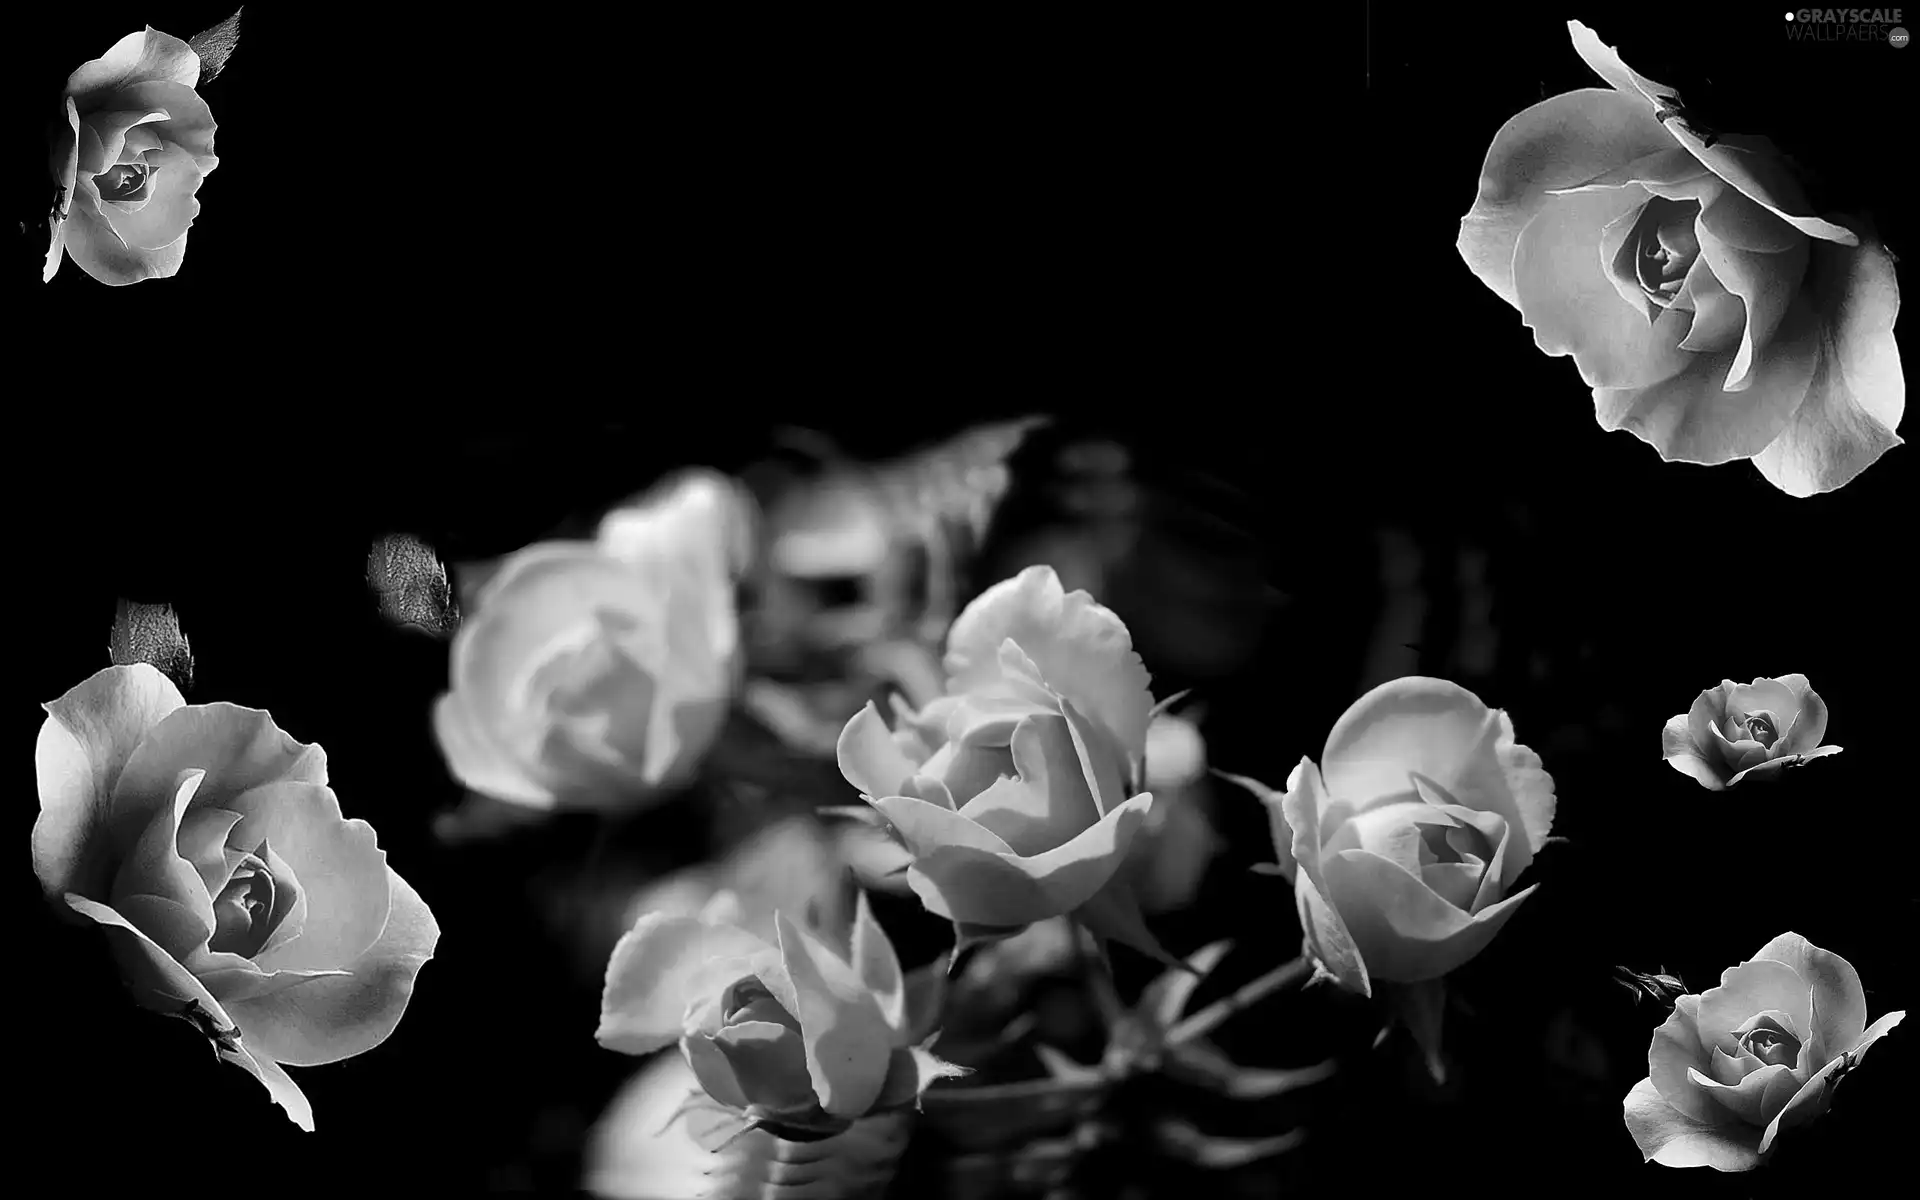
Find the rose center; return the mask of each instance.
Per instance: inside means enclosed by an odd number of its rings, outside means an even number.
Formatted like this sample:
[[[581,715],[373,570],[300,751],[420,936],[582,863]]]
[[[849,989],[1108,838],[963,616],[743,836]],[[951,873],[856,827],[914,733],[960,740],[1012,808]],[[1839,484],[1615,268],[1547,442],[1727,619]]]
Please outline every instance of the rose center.
[[[1778,736],[1772,713],[1761,712],[1746,715],[1745,721],[1748,737],[1766,747],[1771,748]]]
[[[216,928],[209,944],[209,950],[250,956],[257,952],[267,933],[267,924],[274,907],[275,885],[273,875],[263,860],[255,854],[248,854],[215,900],[213,906]]]
[[[94,181],[102,199],[110,201],[123,201],[138,198],[146,186],[149,175],[143,164],[117,164],[101,174],[94,176]]]
[[[747,976],[729,985],[722,995],[722,1023],[726,1025],[754,1021],[767,1022],[784,1026],[798,1032],[798,1023],[757,976]]]
[[[1794,1065],[1797,1060],[1800,1048],[1799,1042],[1790,1035],[1780,1030],[1766,1026],[1759,1026],[1740,1036],[1740,1047],[1767,1065]]]
[[[1699,253],[1699,245],[1693,225],[1700,209],[1697,201],[1674,201],[1656,196],[1645,205],[1628,242],[1633,248],[1633,279],[1650,301],[1663,308],[1670,306],[1677,297]]]

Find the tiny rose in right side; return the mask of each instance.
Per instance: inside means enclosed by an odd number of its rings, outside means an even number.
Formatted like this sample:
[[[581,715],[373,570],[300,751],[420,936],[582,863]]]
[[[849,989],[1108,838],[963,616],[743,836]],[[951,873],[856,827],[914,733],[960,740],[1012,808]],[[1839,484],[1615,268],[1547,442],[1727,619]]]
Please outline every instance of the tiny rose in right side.
[[[1820,744],[1827,727],[1828,709],[1803,674],[1792,674],[1775,679],[1759,678],[1745,685],[1728,680],[1701,692],[1688,712],[1671,717],[1663,729],[1663,756],[1670,765],[1712,790],[1723,790],[1750,778],[1776,776],[1787,767],[1840,752],[1840,746]]]
[[[1722,1171],[1749,1171],[1768,1159],[1780,1134],[1816,1118],[1829,1107],[1835,1085],[1860,1061],[1868,1047],[1903,1019],[1904,1011],[1890,1012],[1867,1026],[1864,988],[1848,961],[1790,932],[1771,940],[1753,959],[1724,971],[1720,985],[1701,994],[1679,996],[1672,1014],[1654,1034],[1648,1054],[1649,1076],[1633,1087],[1624,1100],[1624,1121],[1645,1159],[1674,1167],[1709,1166]]]

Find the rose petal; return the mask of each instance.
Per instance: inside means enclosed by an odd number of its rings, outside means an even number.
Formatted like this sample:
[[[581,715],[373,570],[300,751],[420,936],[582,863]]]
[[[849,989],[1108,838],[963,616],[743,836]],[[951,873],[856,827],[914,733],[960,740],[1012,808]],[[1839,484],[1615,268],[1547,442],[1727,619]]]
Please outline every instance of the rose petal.
[[[955,813],[950,816],[979,832],[971,845],[955,839],[928,845],[928,853],[919,853],[908,873],[909,884],[931,912],[957,922],[1008,927],[1064,915],[1082,906],[1112,878],[1126,857],[1133,839],[1152,808],[1152,795],[1142,792],[1063,845],[1030,858],[988,849],[997,837]],[[883,811],[902,828],[892,809],[916,802],[882,801]],[[915,837],[901,829],[911,846]]]
[[[184,236],[201,209],[196,194],[204,179],[204,172],[194,158],[178,148],[170,148],[158,153],[158,161],[152,164],[148,201],[136,212],[126,212],[111,204],[103,209],[103,215],[128,248],[136,250],[155,250],[171,244]]]
[[[1710,790],[1723,790],[1725,785],[1717,768],[1696,751],[1688,714],[1679,714],[1668,720],[1662,731],[1662,750],[1664,760],[1677,770],[1692,777]]]
[[[961,612],[949,629],[945,664],[951,693],[964,693],[1001,676],[1000,648],[1009,638],[1035,663],[1048,687],[1078,705],[1090,717],[1104,725],[1133,759],[1143,753],[1152,704],[1149,676],[1122,621],[1084,591],[1066,592],[1052,567],[1034,566],[987,589]]]
[[[179,901],[149,894],[133,894],[117,898],[112,907],[174,959],[188,964],[204,951],[214,928],[214,923]]]
[[[1013,851],[1002,839],[974,821],[943,805],[910,797],[876,797],[870,802],[888,821],[907,848],[918,858],[945,848],[964,847],[995,855],[1012,855]]]
[[[1896,433],[1904,408],[1904,380],[1893,330],[1899,304],[1898,286],[1890,254],[1875,240],[1851,251],[1821,243],[1815,246],[1807,283],[1818,309],[1827,316],[1819,364],[1801,406],[1778,438],[1753,458],[1755,465],[1774,486],[1799,498],[1843,487],[1888,449],[1902,443]]]
[[[390,918],[390,872],[373,828],[362,819],[344,820],[335,793],[323,784],[285,782],[256,787],[226,802],[226,806],[244,815],[229,838],[238,846],[253,846],[268,841],[297,875],[308,913],[298,937],[258,954],[255,960],[264,971],[342,969],[376,943]]]
[[[1733,1031],[1753,1014],[1771,1009],[1789,1014],[1796,1030],[1808,1030],[1811,1018],[1811,994],[1809,984],[1790,965],[1769,959],[1756,959],[1725,970],[1720,985],[1701,994],[1697,1026],[1702,1045],[1720,1048],[1730,1054],[1737,1051],[1737,1039]]]
[[[160,109],[135,108],[115,111],[94,111],[83,119],[76,170],[92,175],[99,175],[121,161],[129,132],[138,126],[168,119],[167,111]]]
[[[712,1036],[702,1033],[690,1033],[680,1039],[683,1054],[701,1087],[711,1098],[728,1107],[745,1109],[751,1102],[728,1059],[715,1043]]]
[[[1714,193],[1709,202],[1704,203],[1697,219],[1698,228],[1707,232],[1724,244],[1752,252],[1776,254],[1805,244],[1805,236],[1772,212],[1735,189],[1727,188]]]
[[[103,669],[42,708],[48,713],[35,743],[35,767],[41,808],[31,836],[35,873],[50,896],[69,890],[102,890],[106,885],[98,830],[107,820],[113,793],[124,767],[147,732],[185,703],[175,685],[157,669],[144,663]]]
[[[1795,699],[1798,710],[1793,720],[1786,725],[1772,749],[1776,757],[1792,754],[1805,754],[1817,748],[1825,734],[1828,722],[1828,709],[1824,702],[1812,688],[1805,675],[1791,674],[1774,681],[1790,690]]]
[[[1321,818],[1329,803],[1320,769],[1304,757],[1289,775],[1281,806],[1293,836],[1291,853],[1300,870],[1295,883],[1297,904],[1301,910],[1303,929],[1322,968],[1337,979],[1341,986],[1365,996],[1372,995],[1368,970],[1350,932],[1334,904],[1321,867]]]
[[[181,821],[177,839],[178,854],[196,869],[209,895],[216,895],[227,883],[241,856],[240,852],[227,849],[226,839],[233,827],[242,819],[241,814],[210,806],[198,806],[185,813]]]
[[[218,703],[179,708],[157,724],[128,760],[114,790],[111,827],[117,845],[129,845],[171,794],[173,782],[181,770],[202,769],[206,774],[194,798],[195,804],[233,809],[232,798],[266,783],[296,782],[325,785],[326,757],[321,747],[303,745],[281,731],[265,711]]]
[[[784,914],[775,914],[781,960],[798,1002],[789,1010],[800,1021],[807,1069],[822,1108],[832,1115],[852,1118],[864,1114],[877,1098],[884,1083],[893,1044],[890,1029],[873,994],[862,985],[856,973],[803,928],[794,925]]]
[[[1750,384],[1756,364],[1762,361],[1805,276],[1809,255],[1807,239],[1794,238],[1784,250],[1770,252],[1747,249],[1723,240],[1707,225],[1704,211],[1694,224],[1702,261],[1706,262],[1721,286],[1741,300],[1747,313],[1741,339],[1723,386],[1726,391],[1742,391]],[[1724,199],[1716,201],[1716,208],[1731,202]]]
[[[1482,166],[1476,202],[1462,221],[1456,248],[1475,275],[1515,308],[1520,307],[1514,280],[1515,249],[1522,232],[1545,207],[1556,202],[1552,190],[1581,185],[1616,167],[1674,147],[1671,139],[1643,104],[1603,89],[1581,89],[1537,103],[1508,120],[1495,136]]]
[[[64,901],[76,912],[96,922],[107,931],[110,950],[135,1001],[143,1007],[162,1013],[180,1013],[189,1001],[194,1001],[221,1026],[233,1025],[224,1008],[186,968],[126,918],[107,906],[69,892]]]
[[[1713,173],[1786,224],[1811,238],[1848,248],[1858,245],[1858,235],[1844,226],[1814,215],[1813,208],[1792,170],[1770,139],[1738,134],[1722,135],[1712,146],[1678,121],[1669,126],[1674,138],[1708,166]]]
[[[1127,780],[1122,776],[1127,764],[1124,748],[1116,744],[1102,726],[1090,720],[1073,701],[1062,698],[1059,709],[1066,722],[1078,760],[1081,774],[1089,789],[1096,813],[1102,815],[1127,799]],[[1149,725],[1150,738],[1154,726]]]
[[[905,983],[895,950],[885,930],[874,917],[865,890],[858,890],[850,945],[851,962],[864,986],[873,993],[889,1026],[897,1033],[905,1028]]]
[[[1680,344],[1680,349],[1690,353],[1717,353],[1730,350],[1737,351],[1747,323],[1747,310],[1741,299],[1729,292],[1715,274],[1707,259],[1701,256],[1695,260],[1674,303],[1674,309],[1690,309],[1693,315],[1685,337]]]
[[[204,987],[225,1005],[268,995],[310,980],[329,977],[345,977],[351,973],[340,970],[292,970],[264,973],[239,956],[208,953],[196,959],[193,968]],[[210,968],[202,967],[207,961],[234,959],[239,961]]]
[[[102,94],[100,107],[119,110],[162,111],[166,119],[151,123],[152,131],[164,142],[171,143],[202,163],[203,172],[212,170],[217,163],[213,146],[217,125],[207,104],[193,89],[166,80],[151,80],[126,84]],[[80,109],[84,115],[90,111],[83,103]]]
[[[1625,303],[1604,265],[1601,240],[1610,223],[1645,204],[1648,196],[1641,188],[1626,188],[1560,196],[1544,207],[1517,239],[1512,267],[1517,306],[1539,349],[1548,356],[1573,356],[1588,387],[1642,388],[1671,377],[1690,363],[1690,356],[1679,348],[1691,324],[1684,314],[1664,309],[1650,321],[1644,300],[1638,306]]]
[[[1695,1068],[1689,1068],[1689,1079],[1707,1095],[1748,1125],[1758,1127],[1766,1125],[1800,1087],[1791,1067],[1784,1065],[1767,1065],[1753,1071],[1733,1085],[1724,1084]]]
[[[62,231],[63,246],[68,254],[82,270],[97,281],[110,286],[125,286],[152,278],[167,278],[177,274],[184,260],[186,234],[167,246],[150,250],[133,249],[126,246],[102,213],[98,194],[90,178],[82,177],[76,183],[74,202]]]
[[[173,803],[155,810],[148,825],[128,851],[113,882],[109,900],[113,907],[124,912],[122,905],[130,896],[147,895],[172,903],[189,915],[202,940],[214,929],[212,898],[196,869],[179,855],[177,848],[179,823],[205,777],[204,771],[183,771],[171,791]],[[189,940],[174,945],[162,940],[161,944],[182,961],[196,946],[184,925],[175,932]]]
[[[200,59],[186,41],[147,26],[144,30],[124,36],[102,57],[86,62],[69,75],[65,91],[70,96],[86,99],[97,93],[151,80],[163,80],[191,89],[198,86]]]
[[[1744,1171],[1760,1165],[1761,1156],[1757,1148],[1759,1131],[1736,1121],[1728,1124],[1708,1125],[1694,1120],[1669,1105],[1648,1078],[1636,1083],[1624,1101],[1624,1122],[1645,1160],[1673,1167],[1710,1166],[1723,1171]]]
[[[1855,969],[1841,956],[1812,945],[1797,933],[1787,932],[1771,940],[1753,958],[1757,960],[1770,960],[1786,964],[1811,987],[1811,1016],[1804,1028],[1813,1063],[1825,1064],[1857,1042],[1866,1024],[1866,1006],[1864,990]]]
[[[1800,694],[1784,680],[1760,678],[1747,685],[1735,685],[1728,694],[1726,708],[1729,717],[1738,719],[1754,713],[1770,712],[1774,715],[1779,732],[1783,732],[1799,714],[1801,705]]]
[[[690,1003],[724,987],[739,976],[719,977],[740,968],[733,960],[744,958],[770,969],[779,963],[779,952],[759,938],[737,927],[707,924],[691,918],[652,913],[643,915],[616,945],[607,967],[597,1039],[606,1048],[630,1054],[645,1054],[671,1043],[683,1033],[683,1017]],[[742,974],[758,974],[758,967]]]
[[[1660,1096],[1677,1111],[1695,1122],[1711,1125],[1738,1121],[1733,1114],[1710,1098],[1690,1080],[1687,1071],[1709,1061],[1714,1048],[1702,1042],[1698,1028],[1700,996],[1682,995],[1676,999],[1674,1010],[1654,1033],[1648,1052],[1649,1080]]]
[[[960,814],[1000,837],[1017,854],[1028,858],[1061,846],[1100,820],[1067,720],[1056,715],[1023,720],[1013,731],[1011,750],[1017,778],[1000,778],[961,806]]]
[[[727,1060],[736,1082],[751,1104],[773,1111],[810,1110],[818,1103],[809,1077],[805,1048],[802,1037],[783,1025],[764,1021],[742,1021],[729,1025],[713,1038],[713,1044]]]
[[[1608,431],[1624,429],[1655,448],[1664,460],[1712,465],[1759,454],[1784,430],[1807,395],[1819,357],[1820,322],[1803,295],[1795,298],[1776,332],[1769,351],[1747,377],[1747,389],[1735,393],[1724,390],[1739,351],[1696,354],[1679,373],[1645,388],[1594,389],[1597,422]]]
[[[1372,977],[1399,983],[1413,983],[1439,978],[1478,954],[1534,889],[1530,887],[1471,916],[1442,899],[1417,878],[1385,858],[1365,850],[1347,850],[1326,857],[1321,864],[1334,907],[1338,909]]]
[[[250,1043],[262,1047],[274,1060],[298,1066],[320,1065],[361,1054],[381,1044],[393,1031],[410,1001],[417,973],[433,955],[441,932],[427,904],[396,872],[386,871],[391,901],[385,925],[374,943],[345,965],[348,975],[323,977],[229,1003],[228,1009]]]
[[[1328,796],[1359,811],[1376,805],[1417,798],[1411,776],[1419,773],[1441,786],[1458,804],[1502,815],[1510,825],[1527,831],[1524,845],[1518,838],[1508,852],[1506,883],[1526,869],[1551,826],[1554,801],[1551,781],[1530,750],[1513,744],[1511,721],[1466,689],[1445,680],[1412,676],[1385,682],[1354,702],[1336,723],[1326,742],[1321,768]]]
[[[535,779],[533,770],[492,739],[474,717],[471,708],[460,693],[443,693],[434,704],[433,719],[436,736],[451,773],[465,786],[493,798],[541,810],[551,809],[557,803],[552,791]]]

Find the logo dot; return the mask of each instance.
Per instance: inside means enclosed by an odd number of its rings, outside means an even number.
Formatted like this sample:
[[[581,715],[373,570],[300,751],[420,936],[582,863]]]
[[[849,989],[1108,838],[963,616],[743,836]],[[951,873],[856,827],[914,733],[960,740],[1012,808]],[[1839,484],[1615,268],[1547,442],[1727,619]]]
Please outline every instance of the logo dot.
[[[1789,11],[1785,15],[1785,19],[1789,22],[1796,20],[1794,12]]]

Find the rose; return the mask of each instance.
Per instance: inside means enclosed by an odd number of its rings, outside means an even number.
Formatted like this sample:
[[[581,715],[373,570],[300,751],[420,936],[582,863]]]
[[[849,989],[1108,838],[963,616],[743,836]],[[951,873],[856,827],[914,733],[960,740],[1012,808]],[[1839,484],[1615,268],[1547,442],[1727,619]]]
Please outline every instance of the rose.
[[[212,147],[216,124],[206,103],[196,94],[202,60],[186,42],[149,27],[120,39],[105,55],[82,65],[70,75],[63,94],[65,120],[54,124],[51,170],[60,189],[50,221],[51,239],[42,278],[49,282],[60,266],[62,248],[89,276],[112,286],[175,275],[183,262],[187,233],[201,207],[195,196],[206,174],[219,164]]]
[[[653,499],[608,514],[595,542],[545,542],[510,555],[480,590],[474,612],[453,639],[451,688],[434,707],[435,731],[449,767],[462,784],[496,799],[541,810],[564,804],[606,805],[649,796],[687,775],[719,734],[737,678],[738,626],[732,583],[744,549],[739,492],[725,479],[702,474],[674,482]]]
[[[1410,984],[1439,978],[1478,954],[1537,885],[1506,894],[1545,842],[1555,813],[1553,782],[1531,750],[1515,743],[1510,718],[1456,684],[1434,678],[1408,677],[1385,682],[1356,701],[1336,722],[1317,765],[1303,757],[1279,798],[1255,784],[1268,806],[1281,874],[1294,884],[1307,955],[1342,986],[1369,996],[1373,979]]]
[[[925,907],[978,936],[1015,929],[1051,917],[1072,914],[1096,933],[1161,956],[1121,867],[1154,802],[1150,792],[1127,796],[1139,775],[1152,708],[1148,676],[1119,618],[1082,591],[1064,592],[1053,568],[1037,565],[993,586],[967,606],[951,626],[947,641],[948,694],[911,713],[895,698],[896,728],[890,731],[871,702],[846,725],[838,743],[838,761],[844,776],[888,823],[913,859],[906,878]]]
[[[1701,692],[1688,712],[1671,717],[1663,729],[1663,755],[1668,764],[1712,790],[1722,790],[1749,778],[1777,777],[1786,767],[1840,752],[1841,747],[1820,745],[1828,720],[1827,708],[1804,675],[1793,674],[1776,679],[1760,678],[1744,686],[1729,680]]]
[[[1584,89],[1553,97],[1518,114],[1500,130],[1486,156],[1477,201],[1461,223],[1458,249],[1475,275],[1518,310],[1547,355],[1572,355],[1593,393],[1599,423],[1607,430],[1628,429],[1670,461],[1712,464],[1749,458],[1772,484],[1797,497],[1840,488],[1894,444],[1904,401],[1904,383],[1893,333],[1899,291],[1891,258],[1869,232],[1816,217],[1789,167],[1768,139],[1726,134],[1709,145],[1677,109],[1674,92],[1635,73],[1585,25],[1569,22],[1575,50],[1614,90]]]
[[[699,918],[648,912],[617,944],[608,964],[597,1040],[607,1048],[635,1055],[651,1053],[676,1040],[709,1099],[735,1115],[730,1123],[704,1125],[700,1135],[709,1150],[747,1129],[760,1128],[794,1140],[816,1139],[844,1131],[861,1117],[914,1104],[929,1084],[959,1072],[925,1049],[929,1015],[915,1010],[892,946],[861,893],[851,934],[851,962],[839,956],[812,932],[775,913],[776,946],[738,926],[742,915],[736,897],[722,892]]]
[[[358,1055],[384,1042],[406,1009],[419,968],[433,953],[440,931],[424,900],[389,867],[367,822],[343,819],[320,747],[301,744],[281,731],[266,712],[228,704],[186,705],[174,685],[152,666],[142,664],[104,669],[51,703],[35,748],[41,811],[31,835],[35,871],[48,895],[106,930],[112,951],[135,998],[148,1008],[190,1018],[213,1038],[221,1057],[252,1072],[301,1128],[313,1129],[311,1106],[281,1065],[313,1066]]]
[[[1723,972],[1720,985],[1698,995],[1680,995],[1668,1020],[1654,1034],[1648,1054],[1649,1077],[1636,1084],[1624,1099],[1624,1122],[1646,1159],[1670,1166],[1710,1166],[1723,1171],[1749,1170],[1768,1158],[1779,1134],[1816,1118],[1831,1104],[1833,1088],[1872,1043],[1901,1021],[1905,1012],[1890,1012],[1867,1027],[1864,989],[1854,968],[1842,957],[1814,946],[1795,933],[1775,937],[1751,960]]]

